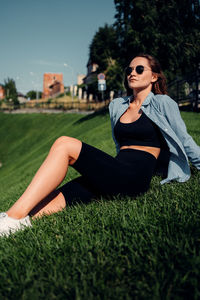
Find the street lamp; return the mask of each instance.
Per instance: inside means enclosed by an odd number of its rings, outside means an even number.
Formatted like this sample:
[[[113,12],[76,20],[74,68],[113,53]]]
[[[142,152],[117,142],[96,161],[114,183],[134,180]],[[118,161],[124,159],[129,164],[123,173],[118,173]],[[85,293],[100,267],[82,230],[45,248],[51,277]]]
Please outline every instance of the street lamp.
[[[31,71],[29,72],[31,76],[35,76],[36,77],[36,81],[32,80],[32,82],[30,82],[34,85],[32,86],[35,86],[36,92],[36,101],[38,98],[39,90],[38,85],[39,87],[38,81],[38,77],[36,73],[35,75],[35,73]]]
[[[72,103],[74,99],[73,96],[74,98],[74,86],[73,82],[74,78],[74,71],[72,67],[66,63],[64,63],[64,67],[69,67],[71,69],[72,75]]]
[[[17,91],[19,91],[23,93],[24,95],[25,91],[24,93],[25,86],[24,85],[24,80],[23,76],[19,75],[18,74],[15,78],[16,87]]]

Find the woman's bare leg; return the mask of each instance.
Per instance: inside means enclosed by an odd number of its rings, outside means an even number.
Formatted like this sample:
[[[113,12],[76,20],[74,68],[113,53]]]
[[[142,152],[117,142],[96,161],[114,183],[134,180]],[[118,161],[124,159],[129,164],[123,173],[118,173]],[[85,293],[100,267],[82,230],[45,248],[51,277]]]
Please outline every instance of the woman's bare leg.
[[[66,207],[66,202],[64,197],[62,193],[56,190],[52,192],[35,206],[29,213],[29,215],[33,218],[35,218],[42,217],[43,215],[47,215],[55,213],[60,211]]]
[[[68,169],[68,165],[72,165],[76,160],[81,152],[82,142],[74,138],[68,137],[63,136],[63,137],[58,138],[52,146],[49,153],[47,157],[37,172],[29,185],[25,191],[22,195],[7,212],[8,216],[18,219],[23,218],[28,215],[31,210],[41,201],[51,193],[62,182],[66,175]],[[63,200],[61,202],[61,206],[65,205]]]

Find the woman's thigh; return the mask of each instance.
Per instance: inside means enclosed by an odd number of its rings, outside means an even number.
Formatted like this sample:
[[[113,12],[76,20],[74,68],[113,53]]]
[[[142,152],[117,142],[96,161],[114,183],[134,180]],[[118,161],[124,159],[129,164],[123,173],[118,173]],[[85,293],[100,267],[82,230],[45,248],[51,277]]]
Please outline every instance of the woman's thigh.
[[[77,160],[73,166],[81,175],[83,175],[93,188],[103,195],[115,195],[120,193],[133,195],[138,194],[147,190],[152,176],[152,174],[156,159],[150,154],[143,151],[135,150],[132,149],[128,151],[123,150],[122,156],[121,154],[116,157],[113,157],[102,151],[98,149],[84,143],[83,142],[81,151],[79,156]]]

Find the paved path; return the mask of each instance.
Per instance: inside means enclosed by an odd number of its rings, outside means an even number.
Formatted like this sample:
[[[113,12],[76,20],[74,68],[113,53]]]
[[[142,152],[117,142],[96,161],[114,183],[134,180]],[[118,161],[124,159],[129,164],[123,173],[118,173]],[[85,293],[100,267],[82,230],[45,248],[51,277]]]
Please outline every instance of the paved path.
[[[3,111],[4,113],[9,114],[21,114],[38,113],[45,113],[49,114],[60,113],[68,114],[71,113],[86,114],[91,114],[95,112],[93,110],[87,111],[81,111],[77,109],[66,110],[54,109],[49,109],[37,108],[39,109],[33,108],[25,108],[27,109],[22,109],[10,110],[12,111],[7,110]]]

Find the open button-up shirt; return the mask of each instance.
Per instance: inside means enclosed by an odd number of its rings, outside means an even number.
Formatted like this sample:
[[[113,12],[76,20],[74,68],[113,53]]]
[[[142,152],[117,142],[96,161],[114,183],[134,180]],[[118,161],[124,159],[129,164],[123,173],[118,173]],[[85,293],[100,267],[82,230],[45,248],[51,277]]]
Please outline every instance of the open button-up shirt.
[[[177,103],[168,96],[166,95],[154,95],[151,91],[142,104],[141,109],[160,129],[168,145],[170,153],[167,178],[163,179],[160,184],[163,184],[175,180],[179,182],[184,182],[189,179],[191,174],[190,171],[189,161],[198,169],[200,170],[200,148],[188,133],[184,122],[181,116]],[[109,109],[111,121],[112,133],[113,139],[116,145],[117,152],[119,152],[119,144],[114,135],[114,127],[118,120],[128,108],[130,104],[130,97],[121,97],[113,100],[109,105]]]

